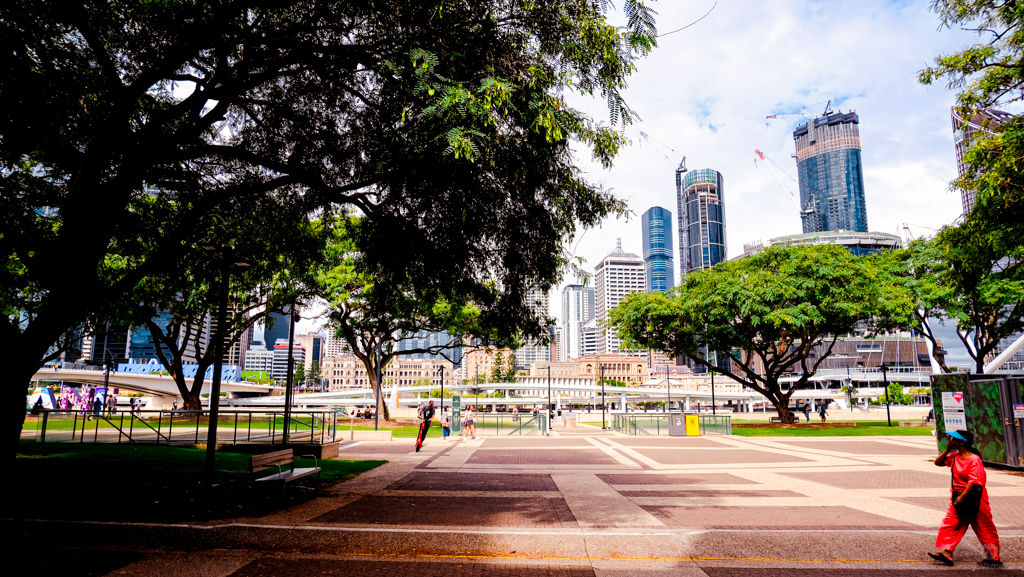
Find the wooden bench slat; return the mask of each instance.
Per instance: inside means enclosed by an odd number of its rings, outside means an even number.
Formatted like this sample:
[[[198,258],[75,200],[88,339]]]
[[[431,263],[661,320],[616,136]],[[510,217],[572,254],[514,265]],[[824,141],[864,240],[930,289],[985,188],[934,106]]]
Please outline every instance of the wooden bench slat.
[[[320,468],[306,468],[302,469],[297,469],[289,471],[285,471],[257,479],[257,481],[289,481],[304,477],[320,471]]]

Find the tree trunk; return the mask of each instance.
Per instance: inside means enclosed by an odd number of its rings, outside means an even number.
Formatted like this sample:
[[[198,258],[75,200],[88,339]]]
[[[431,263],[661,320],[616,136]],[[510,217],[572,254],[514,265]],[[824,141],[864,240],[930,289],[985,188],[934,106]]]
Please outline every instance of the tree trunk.
[[[26,395],[33,376],[42,366],[41,361],[52,343],[56,342],[66,328],[61,325],[54,329],[55,323],[50,324],[48,333],[38,324],[29,328],[23,333],[13,330],[5,330],[0,337],[0,349],[8,353],[8,364],[3,387],[4,393],[0,398],[0,422],[3,428],[3,460],[12,465],[15,458],[26,416]]]
[[[776,398],[773,396],[769,399],[776,408],[782,423],[787,424],[795,424],[799,422],[799,418],[795,416],[788,408],[789,402],[789,395],[785,395],[780,398]]]
[[[375,371],[371,371],[369,377],[373,390],[374,390],[376,413],[381,420],[385,421],[390,421],[390,412],[382,393],[382,383],[377,381]]]

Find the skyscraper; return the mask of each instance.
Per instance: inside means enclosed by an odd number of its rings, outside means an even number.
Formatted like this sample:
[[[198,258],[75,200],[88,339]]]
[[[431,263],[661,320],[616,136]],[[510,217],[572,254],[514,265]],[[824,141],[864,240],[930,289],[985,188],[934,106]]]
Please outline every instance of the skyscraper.
[[[516,365],[522,367],[527,367],[531,364],[541,362],[550,361],[550,345],[546,345],[542,342],[530,340],[515,351]],[[527,294],[527,302],[530,307],[542,320],[550,319],[550,297],[549,292],[538,288],[531,288]]]
[[[279,339],[288,340],[290,335],[290,321],[288,313],[289,308],[287,306],[284,314],[273,312],[267,315],[268,318],[264,321],[264,331],[263,342],[266,343],[268,348],[273,348]]]
[[[595,288],[576,284],[566,285],[562,292],[561,317],[564,329],[564,343],[561,347],[562,351],[563,361],[572,358],[578,358],[583,355],[582,340],[582,327],[595,317]]]
[[[598,334],[597,353],[619,353],[621,346],[621,342],[611,329],[601,329],[609,311],[617,306],[625,295],[634,292],[645,292],[645,264],[643,259],[637,255],[624,252],[621,245],[621,239],[617,239],[617,247],[595,267],[595,292],[597,324],[604,334]]]
[[[664,292],[674,287],[674,276],[672,230],[672,215],[670,211],[661,207],[651,207],[642,216],[643,256],[645,263],[647,292]]]
[[[803,207],[803,233],[839,230],[848,230],[858,232],[868,232],[861,155],[861,141],[859,137],[859,117],[852,111],[846,114],[839,112],[825,114],[797,127],[793,134],[795,142],[801,207]]]
[[[720,173],[712,169],[699,169],[687,172],[685,167],[681,166],[677,173],[678,228],[681,276],[694,271],[708,269],[727,259],[724,205],[724,179]]]
[[[975,134],[980,130],[991,134],[995,127],[1012,118],[1012,114],[993,109],[982,110],[968,121],[964,121],[954,106],[951,112],[958,172],[961,177],[965,172],[967,167],[964,160],[965,155],[971,146]],[[975,204],[976,190],[961,190],[962,205],[964,214],[969,213]]]

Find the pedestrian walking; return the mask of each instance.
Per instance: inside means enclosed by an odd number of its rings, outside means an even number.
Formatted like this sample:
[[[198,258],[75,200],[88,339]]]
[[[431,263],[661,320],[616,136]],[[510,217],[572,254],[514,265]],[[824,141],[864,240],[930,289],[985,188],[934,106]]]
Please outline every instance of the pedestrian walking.
[[[802,412],[804,413],[805,417],[805,422],[809,422],[809,417],[811,409],[810,405],[807,403],[805,403],[802,408]]]
[[[519,421],[519,410],[517,406],[513,406],[512,411],[512,423],[518,423]]]
[[[419,452],[425,439],[433,417],[435,416],[434,402],[430,401],[428,405],[420,410],[419,414],[421,421],[419,433],[417,437],[416,448],[416,452]]]
[[[97,393],[93,400],[93,413],[97,419],[102,417],[103,405],[104,407],[103,399]]]
[[[828,414],[825,403],[821,403],[818,408],[818,412],[822,423],[826,422],[826,418]]]
[[[116,396],[108,393],[106,399],[107,411],[108,415],[112,416],[116,414]]]
[[[451,421],[450,416],[447,411],[443,406],[442,408],[440,422],[442,429],[443,442],[449,442],[448,440],[451,430]]]
[[[477,417],[473,406],[471,405],[467,407],[464,419],[464,436],[470,437],[474,440],[476,439],[475,432],[475,422]]]
[[[974,437],[971,432],[960,430],[946,433],[948,447],[934,461],[935,465],[951,467],[951,500],[939,530],[935,545],[940,551],[928,554],[931,558],[950,566],[954,565],[953,551],[965,535],[968,526],[972,527],[987,556],[977,564],[986,567],[1002,567],[1003,563],[999,559],[999,538],[993,519],[986,484],[986,474],[979,452],[973,447]]]

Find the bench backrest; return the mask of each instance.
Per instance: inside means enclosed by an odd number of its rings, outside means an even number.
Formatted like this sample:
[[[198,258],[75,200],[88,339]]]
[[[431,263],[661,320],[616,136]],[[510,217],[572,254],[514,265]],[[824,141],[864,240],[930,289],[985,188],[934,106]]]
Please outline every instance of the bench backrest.
[[[287,449],[279,451],[252,456],[250,462],[250,471],[254,473],[273,467],[290,464],[294,461],[293,449]]]

